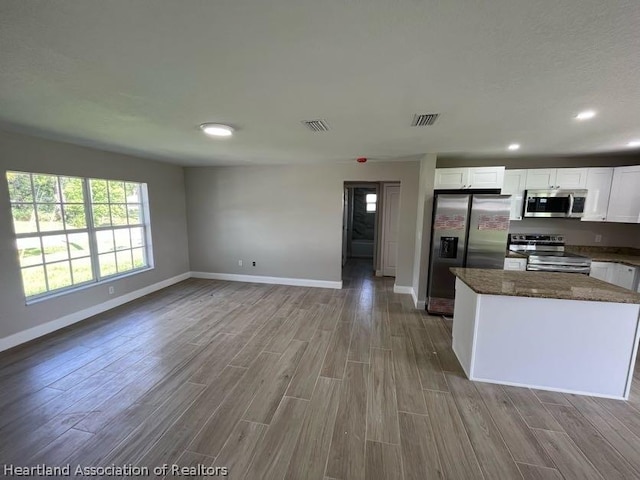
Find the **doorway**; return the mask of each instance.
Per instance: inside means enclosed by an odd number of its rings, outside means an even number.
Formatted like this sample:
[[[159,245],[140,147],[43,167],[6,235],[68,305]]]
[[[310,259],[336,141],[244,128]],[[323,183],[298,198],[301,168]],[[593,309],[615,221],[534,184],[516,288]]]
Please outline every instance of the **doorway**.
[[[374,182],[345,182],[343,193],[343,228],[342,251],[343,283],[351,277],[394,276],[397,253],[397,222],[399,203],[400,183]]]

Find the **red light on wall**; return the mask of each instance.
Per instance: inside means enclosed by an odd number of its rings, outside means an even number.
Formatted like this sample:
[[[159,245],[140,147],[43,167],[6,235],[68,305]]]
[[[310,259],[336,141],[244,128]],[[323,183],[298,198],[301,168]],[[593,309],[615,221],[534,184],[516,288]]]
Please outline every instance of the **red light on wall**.
[[[357,162],[360,163],[364,163],[368,160],[367,159],[366,157],[359,157],[358,159],[357,157]]]

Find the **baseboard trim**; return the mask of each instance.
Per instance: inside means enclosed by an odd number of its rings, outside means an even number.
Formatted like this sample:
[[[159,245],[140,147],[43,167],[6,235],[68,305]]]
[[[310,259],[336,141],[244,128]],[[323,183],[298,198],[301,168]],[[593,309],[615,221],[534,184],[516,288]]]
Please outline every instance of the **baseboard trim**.
[[[411,293],[415,308],[421,310],[425,310],[426,305],[426,301],[422,300],[423,301],[419,300],[413,287]]]
[[[412,294],[413,290],[412,286],[403,286],[395,284],[393,289],[394,293],[405,294]]]
[[[182,281],[188,279],[191,275],[187,272],[148,286],[77,312],[72,313],[40,325],[16,333],[7,337],[0,339],[0,352],[14,347],[48,334],[65,327],[81,321],[139,298]]]
[[[232,281],[248,283],[260,283],[299,286],[338,289],[342,289],[342,281],[331,281],[308,279],[280,277],[265,276],[221,273],[205,272],[191,272],[191,276],[195,278]]]

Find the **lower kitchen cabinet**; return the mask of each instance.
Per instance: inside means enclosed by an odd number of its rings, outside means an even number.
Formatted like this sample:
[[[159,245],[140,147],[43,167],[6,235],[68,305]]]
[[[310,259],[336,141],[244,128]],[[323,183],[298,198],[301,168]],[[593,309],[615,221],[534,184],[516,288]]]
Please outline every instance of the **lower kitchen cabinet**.
[[[606,262],[592,262],[590,276],[627,289],[634,290],[638,287],[639,268],[618,263]]]
[[[510,270],[525,271],[527,262],[526,258],[505,258],[504,265],[504,270]]]

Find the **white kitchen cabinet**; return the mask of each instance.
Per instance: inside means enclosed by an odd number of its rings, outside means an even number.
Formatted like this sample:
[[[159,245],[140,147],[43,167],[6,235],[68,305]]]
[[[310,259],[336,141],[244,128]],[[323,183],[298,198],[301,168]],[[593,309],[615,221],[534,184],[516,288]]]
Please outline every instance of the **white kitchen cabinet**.
[[[588,176],[588,168],[561,168],[556,170],[556,178],[555,183],[556,187],[564,189],[582,189],[586,188]]]
[[[559,169],[531,169],[527,171],[526,189],[547,189],[552,188],[575,189],[581,189],[586,188],[588,168],[561,168]]]
[[[586,221],[602,222],[607,220],[607,213],[614,171],[614,168],[608,168],[588,168],[586,188],[588,192],[584,211],[584,215],[581,220]]]
[[[608,262],[592,262],[589,276],[598,279],[602,280],[609,283],[613,283],[613,272],[615,264]]]
[[[513,170],[506,170],[504,173],[504,180],[502,190],[502,194],[511,195],[511,207],[510,220],[522,220],[522,216],[524,195],[527,174],[527,170],[523,169],[515,169]]]
[[[475,167],[453,168],[437,168],[435,174],[435,180],[434,189],[489,189],[502,188],[504,179],[504,166],[494,166],[492,167]]]
[[[527,170],[526,181],[525,185],[527,189],[544,189],[555,188],[556,184],[556,177],[557,169],[531,169]]]
[[[628,265],[620,264],[615,263],[613,268],[612,283],[618,286],[635,291],[636,285],[637,268]]]
[[[512,258],[506,257],[504,263],[504,270],[526,271],[527,258]]]
[[[607,214],[607,222],[634,223],[640,223],[640,166],[630,166],[628,167],[616,167],[614,170],[613,179]]]

